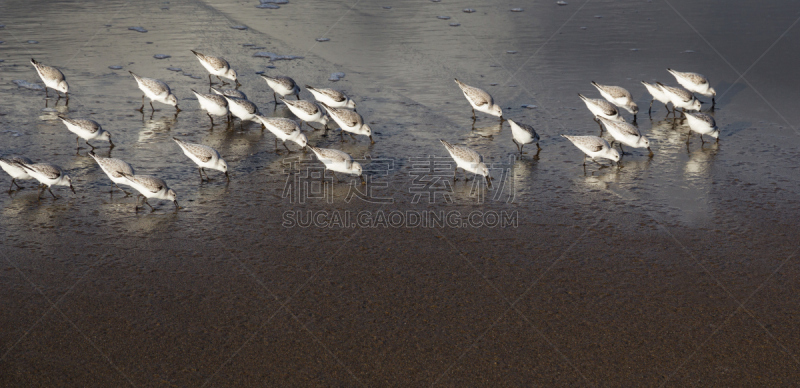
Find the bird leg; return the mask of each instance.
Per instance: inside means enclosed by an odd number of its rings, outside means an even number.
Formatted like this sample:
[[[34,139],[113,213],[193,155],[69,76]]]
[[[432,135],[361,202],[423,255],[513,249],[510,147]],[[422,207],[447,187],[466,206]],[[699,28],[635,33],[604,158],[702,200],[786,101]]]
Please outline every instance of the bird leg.
[[[47,187],[47,189],[53,197],[54,199],[58,199],[57,195],[56,197],[55,195],[52,191],[50,187]]]
[[[275,105],[277,105],[277,97],[275,92],[273,92],[274,100]]]
[[[97,147],[92,146],[89,142],[88,144],[88,139],[85,143],[91,147],[93,151],[95,148]],[[113,143],[112,146],[113,148]]]
[[[137,110],[143,113],[144,104],[145,96],[144,94],[142,97],[142,106]]]
[[[198,172],[201,179],[201,184],[204,180],[202,173],[202,168],[198,168]]]
[[[155,209],[151,206],[147,200],[147,198],[143,196],[143,200],[144,204],[145,204],[149,207],[151,208],[151,213],[154,212]]]
[[[287,151],[290,152],[291,152],[291,151],[286,144],[285,140],[284,142],[283,140],[283,144]]]
[[[651,115],[652,107],[654,100],[653,98],[650,103],[649,109],[648,112],[649,116],[652,117]]]
[[[151,110],[151,112],[154,112],[155,111],[154,107],[152,103],[152,99],[150,102]]]
[[[476,121],[476,116],[474,108],[472,108],[472,116],[473,122]]]
[[[208,77],[209,81],[209,85],[213,85],[214,83],[212,81],[211,74],[209,74]]]
[[[115,183],[113,183],[114,185],[115,186],[120,190],[126,194],[126,198],[127,197],[131,195],[131,193],[126,191],[119,186]],[[113,190],[112,191],[113,193]]]
[[[602,124],[599,120],[595,118],[594,121],[600,126],[601,134],[603,133],[603,128]]]

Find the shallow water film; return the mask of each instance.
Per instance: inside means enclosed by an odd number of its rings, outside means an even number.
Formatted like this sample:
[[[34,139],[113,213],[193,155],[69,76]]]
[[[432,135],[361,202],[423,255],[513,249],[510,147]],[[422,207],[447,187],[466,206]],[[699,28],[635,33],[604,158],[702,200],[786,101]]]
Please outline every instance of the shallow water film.
[[[0,386],[790,386],[800,381],[798,179],[799,6],[793,2],[655,0],[649,1],[297,0],[7,1],[0,7],[0,156],[19,155],[61,167],[76,191],[57,184],[41,191],[36,180],[1,174],[0,229]],[[315,101],[307,86],[344,91],[366,126],[343,133],[336,121],[304,123],[285,143],[255,117],[243,121],[205,113],[196,95],[237,88],[267,117],[298,119],[262,77],[291,76],[303,100]],[[667,68],[704,75],[717,94],[694,94],[719,131],[719,137],[695,132],[679,108],[673,115],[640,82],[680,87]],[[615,142],[577,95],[603,99],[591,82],[628,89],[639,112],[617,111],[647,139],[652,151]],[[97,157],[123,159],[140,175],[163,179],[146,205],[129,184],[115,185],[60,118],[96,120],[112,137],[87,140]],[[590,160],[563,135],[600,136],[621,155],[620,161]],[[172,138],[212,147],[226,161],[228,172],[198,167]],[[490,179],[459,168],[440,139],[480,154]],[[144,98],[131,73],[168,83],[179,107]],[[454,79],[489,93],[504,119],[472,108]],[[229,78],[212,76],[191,51],[227,59],[241,86]],[[41,79],[30,59],[61,70],[69,86],[68,99]],[[534,128],[540,140],[518,147],[508,120]],[[350,156],[326,167],[311,147],[341,151]]]

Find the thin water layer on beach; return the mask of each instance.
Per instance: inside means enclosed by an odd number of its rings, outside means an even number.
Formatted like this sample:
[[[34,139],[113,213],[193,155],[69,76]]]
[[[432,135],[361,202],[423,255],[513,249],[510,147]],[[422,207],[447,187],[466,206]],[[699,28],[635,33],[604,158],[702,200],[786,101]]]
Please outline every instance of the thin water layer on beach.
[[[78,194],[54,185],[55,200],[29,180],[18,181],[25,189],[0,197],[1,254],[0,379],[7,385],[447,385],[699,385],[715,380],[721,385],[786,385],[795,380],[800,347],[797,331],[797,179],[798,113],[792,106],[800,81],[794,72],[797,11],[792,3],[709,2],[474,2],[196,2],[172,1],[63,3],[9,2],[0,18],[0,154],[16,154],[61,166],[71,177]],[[345,151],[364,167],[366,186],[354,176],[323,174],[321,162],[289,141],[288,151],[255,121],[228,126],[224,117],[211,122],[190,90],[210,94],[208,74],[190,50],[226,58],[239,75],[240,88],[265,116],[294,117],[257,73],[291,76],[300,86],[341,89],[354,99],[375,140],[304,125],[309,145]],[[655,152],[626,147],[620,167],[583,161],[583,153],[559,135],[602,135],[577,93],[600,99],[591,82],[628,88],[639,108],[636,123]],[[92,139],[97,155],[125,159],[139,173],[161,177],[176,191],[181,208],[176,214],[170,201],[149,200],[157,211],[134,211],[135,198],[118,191],[65,127],[57,115],[95,120],[112,134],[115,147]],[[717,91],[715,110],[709,97],[698,96],[721,130],[720,141],[690,133],[687,123],[650,99],[640,81],[678,85],[666,68],[704,73]],[[476,121],[454,78],[489,92],[509,119],[535,127],[542,140],[517,152],[508,123],[478,112]],[[196,167],[171,138],[214,146],[227,161],[232,179],[209,169],[210,182],[201,183]],[[492,185],[459,170],[453,182],[454,164],[438,139],[476,149],[491,170]],[[151,113],[130,72],[169,83],[183,111],[156,102]],[[47,100],[30,58],[61,69],[70,85],[69,104],[51,89]],[[299,97],[314,99],[304,87]]]

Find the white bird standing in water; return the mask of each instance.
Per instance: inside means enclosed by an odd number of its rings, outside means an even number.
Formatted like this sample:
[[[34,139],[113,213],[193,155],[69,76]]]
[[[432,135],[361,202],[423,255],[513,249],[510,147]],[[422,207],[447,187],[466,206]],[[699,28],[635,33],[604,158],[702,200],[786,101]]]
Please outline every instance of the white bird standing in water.
[[[585,167],[586,159],[587,156],[593,160],[597,158],[604,158],[609,159],[615,162],[619,162],[620,156],[617,150],[613,149],[605,139],[595,136],[571,136],[562,134],[561,136],[569,140],[579,149],[584,152],[583,166]]]
[[[355,175],[361,178],[362,184],[366,184],[362,174],[362,167],[359,162],[354,161],[350,155],[342,151],[331,149],[321,148],[310,146],[309,147],[321,162],[325,165],[326,169],[332,171],[335,178],[335,172],[341,172],[346,174]]]
[[[34,59],[30,60],[45,85],[46,98],[48,96],[47,89],[48,87],[57,91],[63,92],[68,102],[69,97],[68,92],[69,87],[66,81],[64,74],[56,68],[42,64]],[[61,96],[57,94],[60,99]]]
[[[317,88],[307,85],[305,86],[317,101],[325,104],[331,107],[338,108],[347,108],[356,110],[356,103],[343,92],[327,88]]]
[[[117,185],[120,184],[130,185],[130,183],[123,175],[123,173],[133,175],[134,171],[131,165],[119,159],[113,158],[106,158],[97,156],[92,150],[88,154],[96,161],[103,171],[117,188],[122,191],[128,196],[131,194]],[[113,189],[111,191],[113,194]]]
[[[476,120],[475,110],[495,116],[500,117],[502,122],[502,110],[500,106],[494,103],[492,96],[488,93],[481,89],[467,85],[455,78],[455,81],[472,107],[473,121]]]
[[[636,116],[639,110],[638,105],[633,101],[631,93],[627,90],[618,86],[601,85],[593,81],[591,85],[595,86],[603,98],[617,106],[625,109],[629,112],[634,115],[633,121],[636,122]]]
[[[456,163],[456,166],[454,170],[453,180],[456,181],[456,173],[459,167],[466,172],[471,172],[485,177],[487,184],[491,186],[490,179],[491,179],[488,168],[484,162],[483,156],[477,152],[465,146],[453,145],[441,139],[440,140]]]
[[[510,119],[508,121],[512,131],[512,139],[517,146],[521,155],[522,153],[522,149],[525,144],[536,143],[537,151],[541,150],[539,143],[540,137],[532,126],[525,124],[517,123]]]
[[[153,176],[135,175],[124,173],[121,174],[131,183],[129,185],[141,193],[137,197],[135,210],[138,214],[139,204],[139,197],[142,197],[144,203],[150,207],[152,212],[155,210],[146,199],[151,198],[170,200],[175,204],[175,212],[177,213],[179,207],[175,191],[169,188],[164,180]]]
[[[708,114],[702,113],[693,113],[687,112],[685,113],[688,125],[691,130],[700,134],[701,142],[704,143],[703,134],[708,135],[716,139],[717,143],[719,140],[720,131],[717,126],[714,118]],[[690,135],[687,139],[687,143],[688,145]]]
[[[287,95],[294,94],[299,101],[299,95],[300,89],[292,78],[285,76],[268,76],[261,73],[261,76],[267,83],[269,87],[273,90],[274,101],[277,105],[277,98],[276,93],[284,97]]]
[[[236,71],[231,68],[229,62],[220,57],[216,57],[200,53],[193,50],[190,50],[198,59],[203,66],[209,73],[209,85],[212,85],[211,75],[215,75],[220,81],[222,81],[220,77],[224,77],[235,82],[237,87],[241,85],[238,80]]]
[[[202,173],[206,174],[205,180],[211,181],[204,169],[208,168],[224,172],[227,180],[230,181],[227,163],[223,160],[218,151],[211,147],[200,144],[188,143],[174,137],[172,138],[180,147],[183,150],[184,154],[197,164],[199,173],[201,178],[202,183],[204,179]]]
[[[648,139],[642,135],[638,128],[631,124],[614,120],[610,120],[603,117],[598,117],[598,119],[605,125],[606,129],[619,144],[620,150],[624,156],[624,151],[622,148],[622,144],[624,144],[634,148],[646,148],[649,152],[651,158],[654,154],[650,148],[650,144]]]
[[[352,134],[367,135],[373,145],[374,143],[371,128],[368,124],[364,122],[363,118],[359,113],[343,108],[334,108],[320,102],[320,103],[327,111],[332,118],[340,127],[342,131],[342,140],[344,131],[350,132]]]
[[[676,79],[678,83],[690,92],[697,93],[712,98],[712,111],[715,105],[715,101],[716,91],[711,87],[708,79],[704,76],[700,74],[691,72],[681,72],[668,68],[667,71],[671,73]]]
[[[128,72],[135,78],[139,87],[142,91],[144,93],[142,99],[142,107],[138,110],[143,113],[145,96],[151,100],[150,105],[152,110],[155,111],[152,102],[155,101],[174,106],[176,109],[176,113],[182,111],[177,107],[178,102],[176,96],[171,91],[170,87],[165,83],[159,80],[149,78],[141,77],[131,71]]]
[[[666,105],[670,103],[670,99],[669,98],[660,87],[659,85],[655,84],[651,84],[644,81],[640,81],[646,88],[652,97],[648,114],[651,115],[652,106],[654,101],[658,101],[664,104],[669,114],[670,108]]]
[[[38,197],[39,199],[46,188],[55,199],[59,198],[52,192],[51,187],[54,185],[68,186],[75,194],[75,190],[71,182],[71,178],[63,172],[61,168],[53,164],[45,163],[37,163],[31,164],[18,162],[17,165],[25,169],[28,173],[28,174],[41,183],[41,189]]]
[[[88,140],[95,139],[107,140],[110,144],[110,148],[114,148],[110,133],[102,128],[100,124],[95,121],[87,119],[72,119],[61,116],[58,118],[66,125],[67,129],[77,135],[76,142],[76,148],[79,148],[79,139],[83,138],[88,146],[90,146],[93,150],[95,147],[88,142]]]

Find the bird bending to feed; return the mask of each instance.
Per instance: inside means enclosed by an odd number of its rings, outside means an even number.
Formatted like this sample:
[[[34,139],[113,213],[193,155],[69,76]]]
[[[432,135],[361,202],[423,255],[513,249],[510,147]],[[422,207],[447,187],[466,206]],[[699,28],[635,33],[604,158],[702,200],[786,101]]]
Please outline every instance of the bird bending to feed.
[[[352,99],[342,92],[333,89],[325,88],[317,88],[307,85],[305,86],[317,101],[325,104],[331,107],[338,108],[347,108],[356,110],[356,103]]]
[[[495,116],[500,117],[502,122],[502,110],[500,106],[494,103],[492,96],[480,89],[465,84],[457,79],[454,79],[462,91],[472,107],[473,121],[476,120],[475,110]]]
[[[703,134],[708,135],[716,139],[717,143],[719,140],[720,131],[716,124],[715,119],[710,115],[703,113],[692,113],[686,112],[687,122],[691,130],[700,134],[701,141],[704,145]],[[689,137],[687,137],[687,145],[689,142]]]
[[[17,179],[24,180],[33,179],[33,177],[28,173],[26,169],[18,164],[33,164],[32,160],[24,156],[12,155],[0,157],[0,167],[13,178],[8,192],[11,193],[14,185],[19,189],[23,189],[16,181]]]
[[[202,109],[206,111],[209,118],[210,117],[212,128],[214,124],[212,114],[216,116],[228,116],[229,112],[227,100],[222,95],[216,94],[207,94],[199,93],[193,89],[190,90],[195,94]]]
[[[646,148],[649,152],[651,158],[654,154],[650,148],[650,144],[648,139],[642,135],[638,128],[633,125],[626,122],[622,122],[608,119],[601,117],[597,118],[605,125],[606,129],[619,144],[620,150],[624,156],[624,151],[622,148],[622,144],[624,144],[634,148]]]
[[[246,99],[224,96],[223,97],[227,100],[230,113],[234,116],[239,118],[242,130],[244,129],[243,124],[244,121],[254,121],[259,113],[258,107],[253,103]]]
[[[130,185],[130,182],[122,174],[134,175],[134,171],[131,165],[119,159],[113,158],[106,158],[97,156],[92,150],[88,154],[93,158],[116,187],[128,196],[132,194],[121,188],[118,184]],[[113,189],[109,192],[113,193]]]
[[[227,163],[223,160],[218,151],[211,147],[199,144],[188,143],[174,137],[172,138],[180,147],[183,150],[184,154],[197,164],[201,180],[203,183],[203,173],[206,174],[205,180],[211,180],[203,168],[208,168],[224,172],[227,180],[230,181]]]
[[[525,124],[517,123],[510,119],[507,119],[512,131],[512,139],[517,146],[521,155],[522,153],[522,149],[525,144],[536,143],[537,151],[541,150],[539,143],[540,138],[532,126]]]
[[[64,93],[66,99],[69,100],[68,89],[69,88],[64,75],[61,71],[54,67],[44,65],[32,58],[31,63],[35,68],[45,85],[46,98],[48,96],[47,87]],[[57,94],[60,99],[61,96]]]
[[[301,120],[306,123],[311,127],[310,122],[318,122],[324,125],[326,130],[329,118],[326,112],[316,103],[306,100],[288,100],[282,97],[279,99],[288,107],[291,112]]]
[[[622,87],[615,86],[601,85],[593,81],[591,85],[595,86],[600,93],[602,97],[617,106],[625,109],[629,112],[634,115],[633,121],[636,122],[636,116],[639,110],[637,104],[633,101],[631,93]]]
[[[88,142],[88,140],[95,139],[107,140],[110,144],[110,148],[114,148],[110,133],[102,128],[100,124],[92,120],[86,119],[72,119],[61,116],[58,118],[66,125],[67,129],[77,135],[76,142],[76,148],[79,148],[79,139],[83,138],[88,146],[90,146],[93,150],[95,147]]]
[[[269,87],[273,90],[274,101],[277,105],[277,98],[276,93],[284,97],[287,95],[294,94],[299,101],[299,95],[300,89],[292,78],[285,76],[274,76],[274,77],[261,74],[261,76],[267,83]]]
[[[75,194],[75,190],[71,182],[71,178],[63,172],[61,168],[55,165],[46,163],[36,163],[32,164],[21,162],[16,162],[17,166],[24,168],[30,176],[40,182],[41,188],[38,197],[39,199],[46,188],[55,199],[59,198],[52,193],[51,186],[55,185],[68,186]]]
[[[590,157],[593,161],[597,158],[605,158],[617,162],[620,160],[620,156],[617,150],[613,149],[605,139],[595,136],[571,136],[562,134],[561,136],[569,140],[570,141],[585,154],[583,162],[585,168],[586,156]]]
[[[696,99],[692,93],[686,90],[679,88],[667,86],[657,81],[657,84],[669,99],[673,106],[673,114],[678,107],[684,110],[695,110],[700,111],[701,107],[701,103]]]
[[[362,167],[358,162],[354,161],[350,155],[342,151],[331,149],[321,148],[310,146],[309,147],[321,162],[325,165],[326,169],[332,171],[335,179],[336,177],[335,172],[341,172],[346,174],[355,175],[361,178],[361,183],[366,184],[362,174]]]
[[[155,210],[146,199],[151,198],[170,200],[175,204],[175,212],[177,213],[179,206],[176,197],[175,191],[169,188],[164,180],[153,176],[135,175],[124,173],[121,174],[129,181],[129,185],[140,192],[136,201],[135,210],[138,214],[139,204],[139,197],[142,197],[144,204],[147,204],[151,209],[151,213]]]
[[[712,110],[715,105],[715,101],[716,91],[710,85],[710,83],[706,77],[700,74],[691,72],[681,72],[668,68],[667,71],[671,73],[676,79],[678,83],[690,92],[697,93],[712,98]]]
[[[666,95],[659,85],[655,84],[651,84],[644,81],[640,81],[646,88],[652,97],[649,108],[648,112],[649,116],[651,113],[653,102],[657,100],[658,101],[664,104],[669,114],[670,109],[667,105],[670,101],[669,97]]]
[[[579,93],[578,95],[593,115],[595,120],[600,126],[602,132],[603,128],[597,117],[604,117],[608,119],[620,121],[624,121],[624,117],[620,116],[617,108],[606,100],[600,99],[594,99],[588,98]]]
[[[211,90],[215,93],[222,96],[233,97],[243,99],[247,99],[247,97],[245,93],[235,89],[224,89],[222,90],[211,87]]]
[[[176,96],[171,91],[170,87],[165,83],[159,80],[149,78],[141,77],[131,71],[128,72],[135,78],[140,89],[142,90],[144,94],[142,98],[142,107],[138,110],[143,113],[145,96],[151,100],[150,105],[152,110],[155,111],[152,102],[155,101],[170,105],[175,106],[177,112],[181,111],[178,107],[178,102]]]
[[[465,146],[453,145],[441,139],[439,139],[456,163],[454,170],[453,180],[456,181],[456,173],[458,168],[462,168],[466,172],[471,172],[485,177],[487,184],[491,186],[490,182],[491,178],[488,168],[484,162],[483,156],[477,152]]]
[[[335,108],[328,106],[324,103],[320,102],[321,105],[326,109],[328,113],[340,127],[342,131],[342,140],[344,131],[346,131],[352,134],[367,135],[373,145],[375,143],[372,136],[372,132],[370,126],[364,122],[363,118],[359,113],[343,108]]]
[[[278,139],[282,140],[283,144],[287,151],[291,152],[286,144],[287,139],[296,143],[301,147],[305,148],[308,142],[306,136],[301,131],[296,121],[287,118],[269,117],[258,115],[256,117],[260,120],[266,129],[267,129],[276,136],[275,143],[276,153],[277,151],[277,141]]]
[[[211,75],[215,75],[223,85],[228,84],[224,82],[223,83],[220,77],[224,77],[233,81],[234,81],[237,87],[241,85],[238,80],[236,71],[231,68],[229,64],[225,59],[204,54],[191,50],[192,52],[209,73],[209,85],[212,85]]]

